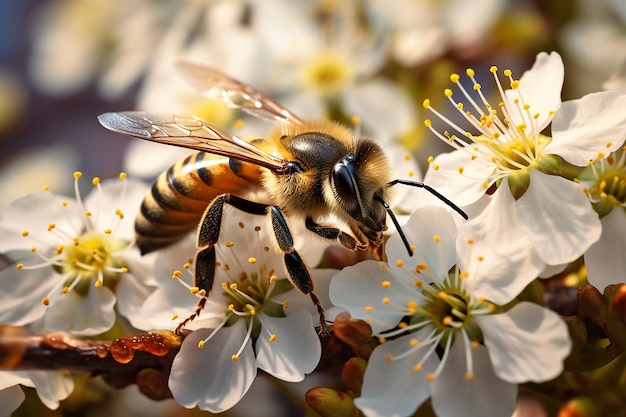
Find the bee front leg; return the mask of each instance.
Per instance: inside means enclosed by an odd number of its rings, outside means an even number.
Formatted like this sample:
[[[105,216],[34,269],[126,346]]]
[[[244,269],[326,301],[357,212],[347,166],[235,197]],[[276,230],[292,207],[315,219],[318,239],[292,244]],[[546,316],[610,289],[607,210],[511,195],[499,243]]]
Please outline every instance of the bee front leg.
[[[284,254],[284,260],[286,268],[293,285],[303,293],[309,296],[317,309],[320,327],[319,334],[323,336],[330,334],[331,330],[326,322],[324,309],[320,300],[314,291],[314,282],[311,276],[309,269],[298,253],[295,249],[292,235],[289,229],[284,216],[278,206],[271,206],[270,211],[271,223],[279,248]]]
[[[357,250],[363,250],[367,249],[368,245],[360,242],[352,236],[335,227],[322,225],[317,224],[311,217],[306,217],[305,224],[307,229],[326,239],[333,240],[337,240],[346,248],[354,251]]]

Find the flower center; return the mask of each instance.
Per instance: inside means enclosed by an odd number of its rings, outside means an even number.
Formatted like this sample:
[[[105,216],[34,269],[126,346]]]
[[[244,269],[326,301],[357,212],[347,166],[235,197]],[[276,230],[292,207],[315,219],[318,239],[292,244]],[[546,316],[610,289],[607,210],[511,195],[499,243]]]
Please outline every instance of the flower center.
[[[596,212],[602,217],[609,213],[615,207],[626,207],[626,150],[622,150],[620,154],[613,153],[607,157],[594,162],[581,174],[581,179],[589,181],[590,183],[589,187],[585,189]]]
[[[322,52],[314,58],[305,66],[303,75],[304,79],[304,84],[324,96],[330,96],[336,94],[341,90],[349,83],[353,73],[352,69],[348,61],[343,57],[331,52]]]
[[[83,281],[73,288],[82,295],[86,295],[92,276],[99,276],[95,286],[105,285],[113,290],[119,281],[124,264],[121,258],[114,255],[126,247],[128,243],[101,234],[91,232],[74,239],[73,244],[63,250],[65,255],[62,259],[62,263],[54,268],[66,276],[66,288],[76,279]]]

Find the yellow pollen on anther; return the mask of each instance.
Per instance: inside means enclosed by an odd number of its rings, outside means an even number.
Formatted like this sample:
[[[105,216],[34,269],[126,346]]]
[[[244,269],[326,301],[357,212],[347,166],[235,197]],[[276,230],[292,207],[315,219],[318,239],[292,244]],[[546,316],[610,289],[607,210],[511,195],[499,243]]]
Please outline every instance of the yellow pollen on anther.
[[[190,293],[195,295],[196,294],[199,292],[199,288],[194,286],[195,287],[190,287]]]
[[[120,172],[119,177],[120,180],[125,180],[127,178],[127,174],[124,172]]]
[[[368,313],[373,311],[374,307],[373,309],[373,306],[365,306],[364,308],[365,312],[369,312]]]
[[[466,373],[464,377],[465,381],[472,381],[474,377],[474,374],[472,373]]]
[[[22,231],[21,235],[24,237],[28,236],[29,235],[29,231],[27,230],[23,230],[25,231]]]
[[[385,358],[387,362],[392,362],[393,360],[393,358],[391,354],[386,354]]]
[[[111,234],[112,232],[112,230],[108,228],[104,230],[104,233],[107,234]]]
[[[459,81],[460,77],[460,75],[455,73],[450,75],[450,81],[453,83],[457,83]]]
[[[48,191],[49,190],[49,186],[47,185],[45,185],[42,187],[44,191]]]
[[[477,84],[474,84],[473,88],[476,92],[477,91],[481,89],[481,85],[479,83],[475,83]]]
[[[361,124],[361,119],[360,117],[355,115],[356,116],[352,116],[351,121],[353,125],[357,125]]]
[[[427,380],[431,382],[435,380],[436,378],[435,374],[429,373],[426,377]]]
[[[233,127],[236,129],[240,129],[244,127],[245,123],[243,120],[239,119],[238,119],[234,122]]]
[[[433,238],[434,241],[438,243],[441,241],[441,236],[439,235],[434,235]]]
[[[492,73],[498,72],[496,71],[498,70],[496,66],[494,65],[495,66],[491,66],[489,70]]]
[[[609,148],[612,146],[612,142],[610,141],[609,140],[606,144],[606,147]]]
[[[103,281],[99,279],[94,283],[95,287],[99,288],[100,287],[103,285]]]
[[[494,313],[496,310],[497,309],[495,305],[493,304],[489,304],[487,308],[490,313]]]
[[[49,301],[48,297],[44,297],[42,301],[43,305],[47,306],[49,305]]]
[[[73,173],[73,177],[76,179],[78,179],[82,177],[82,172],[78,171],[76,171]]]
[[[602,152],[598,152],[598,158],[604,158],[605,154]]]
[[[175,270],[173,273],[171,278],[173,279],[177,279],[181,277],[182,276],[182,272],[178,270]]]
[[[406,154],[405,155],[404,153],[403,158],[406,161],[410,161],[411,157],[410,155]]]
[[[421,288],[423,285],[423,281],[418,279],[417,278],[414,282],[414,284],[416,287]]]
[[[388,288],[391,287],[391,282],[387,280],[385,280],[381,282],[381,286],[384,288]]]
[[[235,307],[234,304],[230,303],[232,304],[229,304],[227,310],[231,312],[233,311]]]
[[[269,341],[272,342],[274,342],[276,340],[277,336],[274,334],[273,334],[269,337]]]
[[[451,316],[446,316],[442,319],[442,324],[445,326],[451,325],[449,324],[452,323],[453,319]]]
[[[397,325],[399,329],[403,329],[407,327],[409,325],[405,322],[401,322]]]
[[[248,260],[249,263],[254,264],[257,262],[257,259],[253,257],[249,257]]]
[[[469,275],[470,274],[466,271],[464,271],[459,273],[459,278],[462,279],[466,279]]]
[[[202,297],[204,297],[206,294],[206,290],[204,289],[200,289],[202,290],[198,291],[198,295]]]
[[[54,223],[50,223],[48,226],[47,230],[49,231],[49,232],[53,230],[56,226]]]
[[[412,338],[409,343],[410,343],[410,346],[415,346],[419,343],[418,340],[419,339]]]
[[[464,170],[464,167],[460,166],[459,165],[458,170],[459,174],[463,174]]]
[[[430,164],[433,162],[434,158],[433,156],[429,156],[427,159],[427,162]]]
[[[385,337],[379,336],[378,338],[378,342],[381,344],[383,344],[387,342],[387,339]]]
[[[477,349],[479,347],[480,343],[476,341],[471,341],[470,346],[471,349]]]
[[[237,283],[231,283],[230,285],[229,283],[229,288],[234,291],[234,289],[235,291],[238,287]]]
[[[96,186],[96,185],[100,184],[100,178],[98,177],[94,177],[92,180],[92,185]]]
[[[231,360],[236,362],[237,361],[239,360],[239,356],[237,355],[232,355],[231,358]]]
[[[424,108],[427,109],[430,107],[430,100],[428,99],[424,99],[423,103],[422,103]]]
[[[184,264],[183,265],[183,269],[188,270],[191,266],[192,265],[188,262]]]
[[[288,306],[288,302],[289,301],[285,300],[283,302],[283,309],[287,309],[289,305]]]
[[[129,271],[127,267],[122,267],[121,270],[122,273],[127,273]]]
[[[206,341],[202,340],[198,342],[197,347],[201,349],[204,348],[205,344],[205,342]]]
[[[480,254],[477,258],[477,260],[482,262],[484,259],[485,258],[481,255]]]
[[[19,263],[16,265],[16,269],[18,270],[23,269],[24,265],[23,263]]]
[[[124,215],[121,209],[117,209],[115,212],[115,213],[120,219],[121,220],[125,219],[124,218]]]
[[[274,282],[278,280],[278,277],[276,275],[272,275],[269,277],[269,281],[272,282]]]
[[[85,211],[84,214],[86,217],[90,217],[92,216],[92,212],[90,211]]]
[[[431,127],[432,123],[430,119],[426,119],[425,121],[424,119],[424,126],[428,128],[429,127]]]
[[[475,76],[475,72],[472,68],[468,68],[467,70],[466,68],[466,75],[469,77],[473,77]]]
[[[69,291],[69,287],[66,286],[62,288],[61,293],[63,294],[67,294]]]
[[[398,267],[402,267],[404,264],[403,260],[399,259],[397,260],[396,261],[396,266]]]
[[[413,370],[415,372],[419,372],[423,369],[423,365],[418,363],[419,364],[414,365]]]
[[[515,80],[510,83],[511,88],[515,90],[516,89],[518,88],[520,83],[519,80]]]
[[[37,251],[36,247],[32,246],[34,247],[30,247],[32,248],[30,249],[32,253],[35,253]]]
[[[388,305],[390,303],[390,299],[388,297],[384,297],[381,302],[383,303],[381,304]]]
[[[444,91],[444,95],[447,97],[451,97],[453,94],[452,90],[447,88]]]

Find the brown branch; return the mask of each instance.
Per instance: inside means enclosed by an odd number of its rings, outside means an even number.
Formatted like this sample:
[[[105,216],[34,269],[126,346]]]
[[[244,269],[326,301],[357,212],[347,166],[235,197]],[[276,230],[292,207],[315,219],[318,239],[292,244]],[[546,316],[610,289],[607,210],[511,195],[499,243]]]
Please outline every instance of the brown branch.
[[[131,383],[137,383],[144,394],[154,399],[166,398],[170,396],[167,386],[167,380],[173,359],[180,348],[182,337],[169,332],[137,334],[107,341],[77,339],[65,333],[49,333],[42,336],[27,335],[22,329],[2,326],[0,330],[0,370],[6,371],[48,370],[53,371],[88,372],[94,375],[102,374],[110,384],[120,388]]]

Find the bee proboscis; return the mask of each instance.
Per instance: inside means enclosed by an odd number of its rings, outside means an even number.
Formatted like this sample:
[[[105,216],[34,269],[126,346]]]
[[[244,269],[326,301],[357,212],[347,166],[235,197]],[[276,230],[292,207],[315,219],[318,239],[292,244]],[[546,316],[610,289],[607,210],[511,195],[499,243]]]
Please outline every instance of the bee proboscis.
[[[173,244],[191,231],[197,229],[197,253],[195,257],[195,286],[210,295],[216,270],[215,246],[219,237],[224,205],[228,204],[247,213],[269,216],[277,246],[283,254],[286,271],[293,285],[303,293],[309,295],[317,308],[320,320],[320,333],[328,333],[323,306],[314,291],[314,283],[309,269],[294,247],[294,241],[287,223],[289,217],[303,217],[307,229],[327,240],[337,242],[351,250],[369,250],[381,254],[387,214],[392,219],[410,255],[412,250],[387,201],[389,187],[400,184],[425,188],[466,218],[465,213],[445,197],[421,182],[391,178],[390,164],[381,146],[372,140],[355,135],[353,131],[336,122],[327,120],[308,121],[301,119],[254,88],[211,68],[182,61],[178,67],[184,78],[200,92],[219,98],[232,108],[240,109],[257,117],[277,122],[266,138],[247,141],[227,133],[192,115],[160,114],[137,112],[106,113],[99,116],[100,124],[115,132],[155,142],[192,149],[200,151],[180,161],[159,176],[145,198],[135,224],[138,245],[143,254]],[[207,300],[202,297],[194,314],[179,325],[177,331],[200,313]],[[331,215],[350,230],[345,232],[339,225],[323,223]],[[248,197],[260,191],[265,196],[262,201]]]

